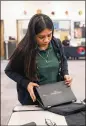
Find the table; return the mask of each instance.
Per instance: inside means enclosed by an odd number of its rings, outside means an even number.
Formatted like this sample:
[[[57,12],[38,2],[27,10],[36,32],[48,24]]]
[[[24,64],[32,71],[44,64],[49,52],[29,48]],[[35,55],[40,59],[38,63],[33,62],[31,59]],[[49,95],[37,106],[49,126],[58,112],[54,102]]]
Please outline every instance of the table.
[[[65,125],[67,126],[66,118],[63,116],[56,114],[46,111],[45,111],[41,108],[37,106],[33,105],[24,106],[20,105],[17,105],[13,110],[13,112],[8,123],[8,126],[11,125],[9,126],[14,125],[22,125],[30,122],[34,122],[32,121],[36,122],[37,125],[45,125],[45,118],[51,119],[52,121],[56,122],[57,125]],[[75,81],[73,85],[71,87],[75,95],[78,100],[79,103],[81,101],[79,100],[84,100],[85,96],[85,93],[84,88],[81,87],[84,86],[82,87],[86,86],[81,83],[79,84],[78,82],[79,87],[78,85],[78,93],[77,90],[77,85],[76,87],[77,81]],[[80,93],[79,91],[80,89]]]
[[[76,58],[85,57],[86,53],[86,47],[84,46],[80,46],[74,47],[70,46],[68,47],[64,47],[64,51],[66,56],[69,57],[73,58],[76,57]]]
[[[9,126],[16,125],[23,125],[30,122],[34,122],[38,125],[47,125],[45,123],[45,119],[49,119],[53,122],[54,122],[58,125],[66,125],[67,126],[67,124],[64,116],[62,116],[57,114],[51,113],[53,112],[44,111],[43,109],[36,106],[30,105],[26,106],[17,106],[14,108],[15,109],[13,110],[17,112],[13,112],[9,121],[8,126],[11,125]]]

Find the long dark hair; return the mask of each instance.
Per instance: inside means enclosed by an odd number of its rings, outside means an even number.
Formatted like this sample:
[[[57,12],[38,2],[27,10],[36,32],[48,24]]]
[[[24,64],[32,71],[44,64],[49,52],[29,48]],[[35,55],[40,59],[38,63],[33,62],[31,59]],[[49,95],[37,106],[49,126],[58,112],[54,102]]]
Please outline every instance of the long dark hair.
[[[52,20],[46,15],[44,14],[35,14],[30,20],[28,26],[27,32],[23,39],[21,40],[16,49],[10,58],[11,62],[13,60],[11,59],[17,58],[15,57],[19,55],[19,54],[24,56],[24,71],[27,77],[32,81],[33,81],[37,80],[36,67],[36,56],[37,50],[36,46],[37,48],[37,43],[35,37],[35,36],[46,28],[50,29],[51,31],[52,29],[52,35],[54,30],[54,29]]]

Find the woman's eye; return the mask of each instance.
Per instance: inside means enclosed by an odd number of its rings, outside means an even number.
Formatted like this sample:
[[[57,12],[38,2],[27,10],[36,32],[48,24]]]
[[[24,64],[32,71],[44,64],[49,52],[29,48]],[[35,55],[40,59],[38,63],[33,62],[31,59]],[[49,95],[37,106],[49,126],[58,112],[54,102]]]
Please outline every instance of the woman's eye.
[[[39,36],[40,39],[45,39],[47,37],[44,36]],[[46,36],[48,37],[52,37],[50,36],[53,34],[49,34],[49,35]]]
[[[51,37],[51,34],[49,34],[48,37]]]
[[[44,39],[44,37],[39,37],[40,39]]]

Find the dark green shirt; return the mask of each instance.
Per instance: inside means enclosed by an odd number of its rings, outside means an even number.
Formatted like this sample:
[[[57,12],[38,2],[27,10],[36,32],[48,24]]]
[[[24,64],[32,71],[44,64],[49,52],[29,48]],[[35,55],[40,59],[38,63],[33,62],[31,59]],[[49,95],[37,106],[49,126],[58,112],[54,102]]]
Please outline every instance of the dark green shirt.
[[[59,62],[57,56],[56,56],[51,43],[50,43],[48,48],[45,50],[40,50],[38,47],[38,52],[36,58],[37,68],[37,72],[39,79],[39,84],[45,84],[50,83],[57,82],[57,77],[59,66]]]

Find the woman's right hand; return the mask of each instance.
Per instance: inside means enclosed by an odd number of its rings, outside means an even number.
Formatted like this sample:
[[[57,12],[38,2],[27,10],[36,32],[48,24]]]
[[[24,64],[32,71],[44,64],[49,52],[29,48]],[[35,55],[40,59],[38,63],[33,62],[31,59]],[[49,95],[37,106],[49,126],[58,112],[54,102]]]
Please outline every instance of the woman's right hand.
[[[33,88],[35,87],[39,87],[40,86],[36,83],[30,82],[27,87],[27,89],[34,103],[36,100],[36,96],[35,96]]]

